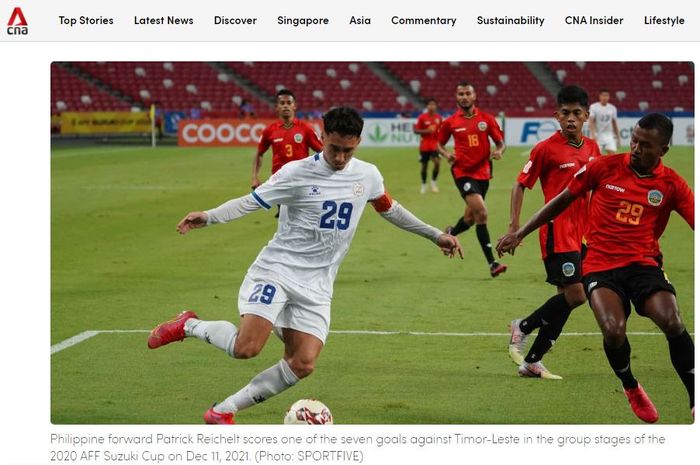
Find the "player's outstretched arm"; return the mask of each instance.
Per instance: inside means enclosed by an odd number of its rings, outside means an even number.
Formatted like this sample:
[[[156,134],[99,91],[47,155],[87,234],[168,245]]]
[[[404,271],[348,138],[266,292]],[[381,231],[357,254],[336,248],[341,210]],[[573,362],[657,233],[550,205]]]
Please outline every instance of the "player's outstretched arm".
[[[261,208],[259,204],[253,199],[251,194],[246,196],[230,200],[219,206],[213,209],[201,212],[190,212],[179,222],[176,229],[181,234],[185,234],[191,230],[204,227],[211,224],[225,223],[241,217],[245,215]]]
[[[201,228],[207,226],[208,217],[207,212],[197,211],[188,213],[178,224],[176,228],[177,232],[184,235],[188,232],[193,229]]]
[[[445,256],[452,258],[457,255],[462,259],[464,258],[463,251],[461,245],[456,237],[449,234],[444,233],[437,239],[437,244],[440,248]]]
[[[460,244],[456,237],[443,233],[438,229],[423,222],[397,202],[385,193],[380,197],[371,201],[376,211],[389,222],[402,229],[429,239],[439,246],[445,255],[451,257],[458,255],[463,259],[463,252]]]
[[[552,220],[567,208],[576,198],[567,188],[549,202],[531,217],[527,223],[514,232],[505,235],[499,239],[496,246],[496,250],[500,257],[507,253],[514,254],[516,248],[528,234],[537,229],[546,223]]]

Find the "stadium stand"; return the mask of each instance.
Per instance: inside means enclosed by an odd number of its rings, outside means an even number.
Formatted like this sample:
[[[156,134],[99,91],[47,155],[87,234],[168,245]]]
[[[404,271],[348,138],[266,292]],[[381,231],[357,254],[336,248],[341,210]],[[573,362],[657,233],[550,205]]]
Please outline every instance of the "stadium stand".
[[[66,111],[97,111],[130,110],[131,106],[128,102],[115,97],[97,86],[72,73],[55,63],[51,63],[51,113],[54,114]]]
[[[443,110],[454,106],[454,86],[461,81],[468,81],[474,86],[478,96],[477,105],[492,113],[503,111],[509,115],[539,115],[545,108],[553,106],[551,95],[528,69],[523,63],[513,62],[485,63],[467,62],[393,62],[384,64],[405,86],[423,98],[435,98]]]
[[[415,103],[431,97],[437,99],[443,111],[450,111],[454,106],[454,86],[464,79],[474,84],[478,94],[478,105],[492,113],[504,112],[510,116],[549,116],[555,107],[550,85],[548,90],[525,64],[518,62],[381,62],[373,68],[364,63],[344,62],[300,62],[293,65],[270,62],[238,62],[212,64],[200,62],[81,62],[68,65],[81,73],[73,73],[58,64],[52,64],[51,87],[51,112],[76,111],[127,110],[135,106],[145,108],[154,101],[163,110],[190,112],[194,109],[200,116],[240,116],[244,105],[252,106],[256,116],[274,117],[274,95],[280,87],[288,87],[296,94],[300,113],[320,113],[334,105],[348,104],[367,112],[415,113],[423,109]],[[549,62],[537,64],[545,74],[550,73],[560,85],[576,83],[587,89],[595,102],[598,89],[609,88],[613,101],[620,111],[635,112],[651,110],[671,112],[693,111],[694,70],[692,63],[664,62],[659,63],[641,62]],[[386,74],[383,79],[375,72],[378,65]],[[122,100],[106,91],[113,90],[123,95]],[[237,82],[250,84],[244,89]]]
[[[667,112],[678,111],[693,111],[694,79],[694,70],[691,63],[683,62],[662,62],[658,63],[640,62],[551,62],[546,63],[561,84],[578,84],[587,89],[593,101],[597,101],[597,95],[600,89],[606,88],[610,91],[612,103],[616,105],[619,111],[663,111]]]
[[[201,110],[205,114],[216,115],[216,113],[238,113],[245,100],[261,111],[269,113],[270,105],[260,100],[235,84],[224,73],[220,73],[208,64],[201,62],[85,62],[74,64],[77,68],[126,95],[145,107],[156,101],[160,107],[170,110],[189,111],[193,109]]]
[[[329,63],[307,62],[294,63],[294,66],[286,66],[269,62],[232,62],[227,64],[234,72],[254,83],[269,95],[274,95],[280,87],[290,88],[295,94],[299,108],[305,111],[319,110],[324,111],[331,106],[345,104],[367,111],[410,111],[415,110],[414,106],[373,73],[366,64],[349,62],[335,62]]]

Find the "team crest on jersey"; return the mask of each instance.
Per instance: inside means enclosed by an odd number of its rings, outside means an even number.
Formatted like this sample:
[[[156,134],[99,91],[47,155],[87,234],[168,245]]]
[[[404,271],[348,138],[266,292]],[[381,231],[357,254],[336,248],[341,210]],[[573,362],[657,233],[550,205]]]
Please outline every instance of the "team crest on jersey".
[[[364,191],[364,187],[361,183],[357,182],[353,184],[353,192],[354,196],[359,197],[363,195]]]
[[[663,199],[663,194],[658,190],[652,190],[648,192],[648,203],[653,206],[659,206],[661,203]]]
[[[477,126],[480,131],[486,131],[488,126],[486,122],[482,121],[480,122],[479,122]]]
[[[296,133],[294,136],[294,141],[297,143],[301,143],[303,140],[303,135],[299,133]]]
[[[565,277],[570,277],[574,275],[576,269],[574,264],[571,262],[567,262],[562,265],[562,272]]]
[[[310,187],[309,194],[307,195],[312,196],[317,196],[321,194],[319,186],[315,186],[315,185]]]

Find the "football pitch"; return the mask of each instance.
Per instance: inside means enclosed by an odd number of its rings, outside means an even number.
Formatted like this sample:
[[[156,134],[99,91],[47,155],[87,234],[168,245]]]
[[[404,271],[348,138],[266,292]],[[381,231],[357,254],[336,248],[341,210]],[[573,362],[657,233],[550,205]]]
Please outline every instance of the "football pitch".
[[[98,146],[54,149],[51,155],[51,422],[61,424],[200,424],[205,410],[245,385],[255,374],[279,361],[283,345],[272,335],[260,356],[250,360],[233,360],[215,348],[193,339],[152,351],[146,348],[146,335],[153,326],[187,308],[196,311],[202,319],[238,321],[237,292],[248,267],[276,230],[274,212],[259,211],[232,223],[199,230],[182,237],[175,232],[175,225],[187,212],[215,207],[227,200],[248,193],[253,149],[199,149]],[[509,321],[528,314],[552,295],[554,289],[546,283],[536,234],[530,235],[514,256],[504,258],[508,272],[492,280],[473,230],[460,235],[466,259],[446,259],[430,241],[397,229],[368,207],[336,281],[330,335],[312,376],[279,395],[238,415],[239,424],[280,424],[288,406],[301,397],[317,398],[328,405],[339,424],[640,424],[630,410],[619,383],[607,364],[598,327],[587,304],[575,310],[556,345],[543,361],[551,371],[564,377],[562,381],[519,378],[507,350]],[[419,194],[418,150],[360,148],[355,156],[378,166],[393,197],[425,221],[441,228],[456,221],[464,208],[445,163],[439,178],[440,193]],[[691,424],[686,392],[672,367],[665,338],[650,320],[632,314],[629,324],[633,371],[657,406],[661,423]],[[694,232],[674,213],[661,242],[668,276],[676,288],[682,315],[690,332],[694,327]],[[527,157],[527,147],[508,147],[503,160],[495,162],[495,175],[488,193],[489,227],[493,244],[508,229],[510,190]],[[693,148],[673,147],[664,160],[693,185]],[[543,204],[539,186],[526,194],[522,223]],[[261,172],[269,173],[269,153]]]

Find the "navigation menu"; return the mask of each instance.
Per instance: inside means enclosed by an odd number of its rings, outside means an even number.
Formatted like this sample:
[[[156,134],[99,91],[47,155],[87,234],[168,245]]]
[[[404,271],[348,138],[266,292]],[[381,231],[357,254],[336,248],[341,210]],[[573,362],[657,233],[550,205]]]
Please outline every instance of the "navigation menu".
[[[39,0],[21,0],[31,26],[31,34],[25,25],[22,34],[11,34],[20,27],[9,23],[6,34],[0,34],[3,39],[12,41],[61,40],[109,41],[116,40],[143,41],[268,41],[273,40],[296,41],[319,41],[319,30],[333,31],[326,39],[336,41],[415,41],[417,31],[427,32],[419,36],[421,42],[480,41],[558,41],[570,31],[595,31],[595,34],[580,34],[565,37],[567,41],[589,42],[647,41],[650,28],[665,33],[654,35],[654,41],[700,41],[700,28],[687,27],[694,18],[688,14],[677,14],[679,8],[665,7],[670,14],[664,15],[661,7],[655,6],[648,12],[643,4],[634,10],[607,0],[590,0],[582,5],[552,4],[544,8],[534,5],[507,8],[508,0],[504,4],[469,7],[459,4],[430,5],[407,1],[400,4],[379,3],[374,0],[353,0],[352,4],[321,5],[320,0],[309,0],[290,9],[251,3],[221,4],[213,5],[203,2],[187,6],[167,4],[167,10],[139,0],[121,0],[115,4],[96,5],[85,0],[76,0],[72,3],[42,2],[39,9]],[[245,28],[245,35],[231,34],[236,28]],[[665,4],[679,4],[680,0],[665,0]],[[187,30],[186,39],[180,34]]]

